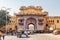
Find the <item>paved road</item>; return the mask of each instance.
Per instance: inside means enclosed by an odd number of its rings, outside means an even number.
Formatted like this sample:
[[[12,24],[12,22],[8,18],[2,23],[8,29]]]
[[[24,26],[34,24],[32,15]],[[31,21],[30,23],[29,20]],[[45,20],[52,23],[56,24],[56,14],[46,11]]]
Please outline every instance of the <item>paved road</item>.
[[[60,38],[57,37],[57,36],[49,34],[33,34],[35,35],[30,35],[30,38],[18,38],[15,36],[5,36],[5,40],[60,40]]]

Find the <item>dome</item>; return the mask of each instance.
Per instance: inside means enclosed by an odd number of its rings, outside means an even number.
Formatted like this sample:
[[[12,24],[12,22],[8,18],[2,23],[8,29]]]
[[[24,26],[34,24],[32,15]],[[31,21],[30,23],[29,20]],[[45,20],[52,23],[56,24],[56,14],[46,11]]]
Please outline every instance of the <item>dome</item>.
[[[38,9],[43,10],[41,6],[37,6],[36,9]]]
[[[21,5],[20,10],[25,9],[26,9],[26,6],[22,6]]]

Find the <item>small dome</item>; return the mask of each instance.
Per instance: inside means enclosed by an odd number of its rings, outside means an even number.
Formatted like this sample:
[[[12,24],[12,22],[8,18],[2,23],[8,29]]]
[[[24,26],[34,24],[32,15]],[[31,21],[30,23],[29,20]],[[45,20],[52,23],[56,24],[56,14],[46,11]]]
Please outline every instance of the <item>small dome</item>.
[[[42,7],[41,6],[37,6],[36,8],[42,10]]]
[[[21,5],[20,10],[25,9],[26,9],[26,6],[22,6]]]

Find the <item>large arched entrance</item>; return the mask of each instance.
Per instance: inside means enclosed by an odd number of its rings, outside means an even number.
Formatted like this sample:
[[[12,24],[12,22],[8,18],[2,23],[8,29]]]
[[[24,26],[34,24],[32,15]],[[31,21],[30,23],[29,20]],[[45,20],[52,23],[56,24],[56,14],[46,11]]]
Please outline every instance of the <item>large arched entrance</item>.
[[[28,18],[26,21],[27,26],[25,27],[29,30],[36,30],[37,28],[36,23],[36,19],[34,18]]]
[[[29,30],[34,30],[35,28],[34,24],[33,23],[29,23],[31,24],[28,24]]]

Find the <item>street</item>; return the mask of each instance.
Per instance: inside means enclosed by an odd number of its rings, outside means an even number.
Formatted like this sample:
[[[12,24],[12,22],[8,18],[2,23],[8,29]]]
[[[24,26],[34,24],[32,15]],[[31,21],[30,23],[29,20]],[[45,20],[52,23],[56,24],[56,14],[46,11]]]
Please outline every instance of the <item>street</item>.
[[[35,34],[33,35],[29,35],[29,38],[17,38],[17,36],[5,36],[5,39],[3,40],[60,40],[60,36],[49,34]]]

